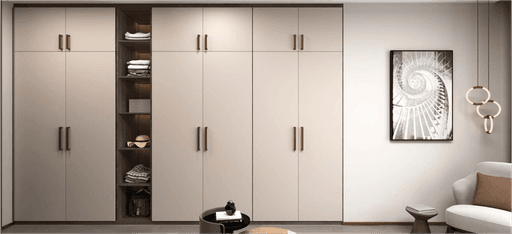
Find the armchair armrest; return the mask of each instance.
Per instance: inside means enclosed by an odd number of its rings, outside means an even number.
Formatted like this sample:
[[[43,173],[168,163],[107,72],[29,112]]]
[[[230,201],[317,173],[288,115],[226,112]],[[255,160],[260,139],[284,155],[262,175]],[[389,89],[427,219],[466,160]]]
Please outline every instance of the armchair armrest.
[[[476,177],[476,173],[473,173],[468,176],[455,182],[452,186],[453,193],[455,200],[457,204],[472,204],[475,195],[476,189],[477,178]]]

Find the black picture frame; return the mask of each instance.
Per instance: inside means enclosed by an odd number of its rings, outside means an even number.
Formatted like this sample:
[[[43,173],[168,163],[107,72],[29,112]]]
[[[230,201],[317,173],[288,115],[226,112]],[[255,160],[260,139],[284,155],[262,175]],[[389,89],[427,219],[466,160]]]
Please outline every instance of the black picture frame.
[[[453,59],[453,50],[390,50],[390,141],[453,141]]]

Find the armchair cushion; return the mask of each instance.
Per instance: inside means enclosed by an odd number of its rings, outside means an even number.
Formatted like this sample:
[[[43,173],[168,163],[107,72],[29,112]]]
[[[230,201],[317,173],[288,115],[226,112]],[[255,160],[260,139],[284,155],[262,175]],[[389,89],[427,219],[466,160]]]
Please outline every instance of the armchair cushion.
[[[490,176],[481,173],[477,173],[477,186],[474,200],[472,205],[486,206],[506,210],[511,211],[511,180],[510,178]]]
[[[468,205],[464,204],[462,205],[455,205],[448,208],[445,213],[446,223],[453,227],[468,231],[479,233],[487,232],[500,233],[512,233],[511,221],[512,217],[511,212],[499,209],[488,207],[473,205]]]

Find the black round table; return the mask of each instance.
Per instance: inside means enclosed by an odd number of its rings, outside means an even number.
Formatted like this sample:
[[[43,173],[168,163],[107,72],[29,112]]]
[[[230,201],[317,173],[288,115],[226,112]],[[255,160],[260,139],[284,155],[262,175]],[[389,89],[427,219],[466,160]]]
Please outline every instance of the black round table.
[[[236,222],[226,223],[222,223],[224,225],[225,229],[225,233],[233,233],[233,231],[242,229],[243,228],[247,227],[250,223],[250,218],[246,214],[242,213],[242,222]],[[220,223],[216,221],[216,213],[215,213],[207,215],[203,218],[205,221],[212,222]]]

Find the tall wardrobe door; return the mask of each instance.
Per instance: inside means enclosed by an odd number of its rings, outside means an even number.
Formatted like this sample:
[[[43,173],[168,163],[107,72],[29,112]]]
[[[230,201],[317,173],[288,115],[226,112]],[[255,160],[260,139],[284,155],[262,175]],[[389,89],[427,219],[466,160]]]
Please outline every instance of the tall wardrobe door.
[[[299,158],[299,221],[341,221],[342,182],[341,177],[342,172],[341,157],[341,135],[342,131],[341,126],[341,107],[342,56],[341,52],[308,52],[299,54],[299,122],[302,129],[300,133],[301,138]]]
[[[66,54],[66,127],[70,127],[68,138],[65,148],[70,147],[66,152],[66,221],[115,221],[115,52],[74,52]]]
[[[298,127],[298,53],[290,52],[254,52],[253,93],[254,98],[253,149],[253,177],[254,201],[253,221],[298,221],[298,152],[296,137],[298,132],[293,130]]]
[[[63,35],[63,42],[64,44],[66,29],[65,8],[14,8],[14,51],[65,51],[59,49],[59,35]],[[66,46],[62,43],[62,49]]]
[[[152,10],[152,51],[201,51],[205,48],[202,46],[204,39],[202,32],[203,20],[203,8],[194,8],[182,7],[178,8],[158,7],[154,7]]]
[[[298,51],[299,48],[297,43],[298,33],[298,8],[262,7],[264,8],[253,8],[253,47],[254,51]]]
[[[203,136],[202,119],[202,52],[152,52],[152,108],[153,114],[152,119],[153,123],[152,138],[152,221],[197,221],[199,215],[202,211],[202,151],[204,147],[198,138]]]
[[[252,212],[252,52],[205,52],[204,57],[204,126],[207,130],[207,144],[203,145],[204,149],[203,188],[203,210],[215,207],[224,206],[228,200],[233,200],[238,210],[251,216]]]
[[[15,52],[14,87],[14,212],[14,221],[65,221],[65,155],[63,150],[59,150],[59,127],[65,127],[65,53],[51,52]],[[60,141],[64,143],[64,134]]]
[[[115,51],[115,47],[116,43],[115,38],[115,8],[113,7],[104,8],[100,7],[90,8],[76,7],[78,8],[66,8],[66,34],[70,36],[69,43],[70,51]]]
[[[205,37],[207,36],[203,42],[207,42],[207,46],[205,45],[205,50],[210,51],[252,51],[252,8],[246,7],[225,8],[217,7],[213,7],[209,8],[203,8],[203,26]]]
[[[299,34],[303,35],[304,39],[299,38],[299,43],[304,45],[302,51],[342,51],[342,8],[320,8],[317,7],[313,8],[299,8]]]

